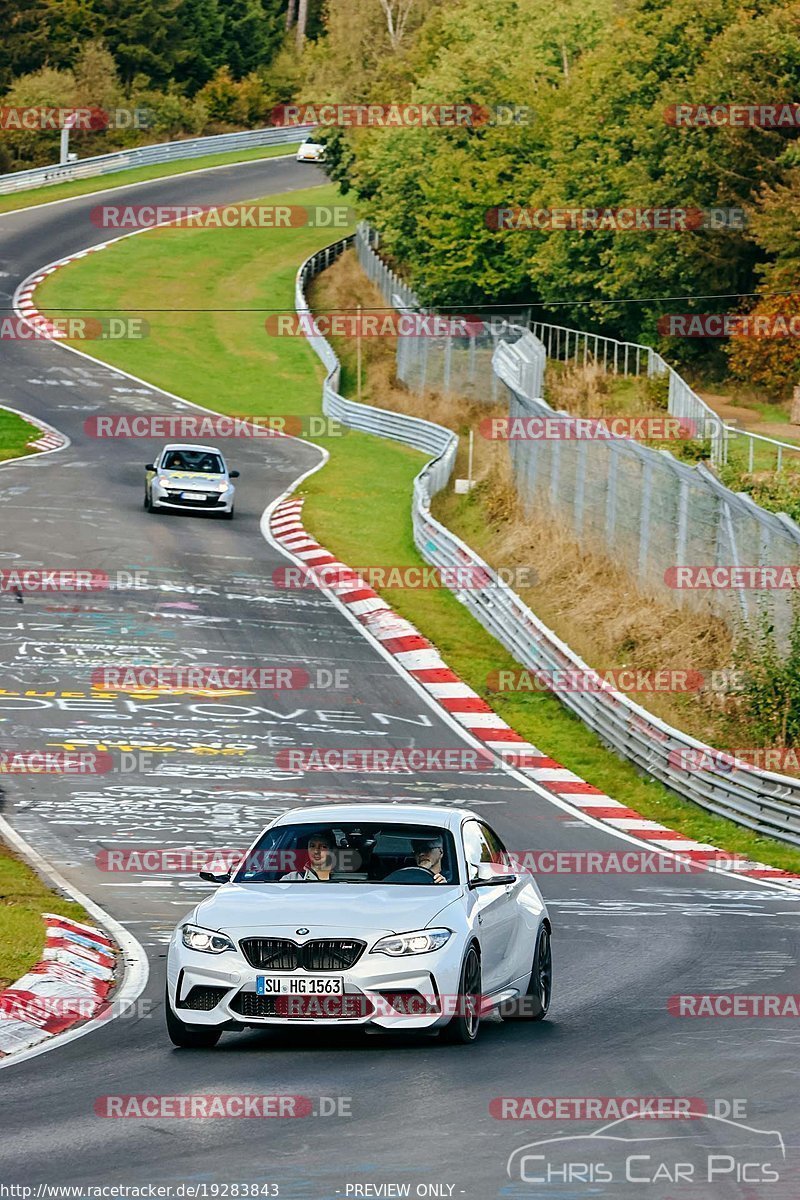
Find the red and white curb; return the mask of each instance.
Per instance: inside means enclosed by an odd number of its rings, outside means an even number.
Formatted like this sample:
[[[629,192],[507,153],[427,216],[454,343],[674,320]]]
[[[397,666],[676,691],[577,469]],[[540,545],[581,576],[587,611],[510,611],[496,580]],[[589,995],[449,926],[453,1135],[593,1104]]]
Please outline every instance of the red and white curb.
[[[81,1023],[95,1018],[108,1007],[107,996],[113,985],[116,955],[112,942],[101,930],[65,917],[44,913],[47,925],[45,946],[42,958],[30,971],[0,995],[0,1058],[31,1048]]]
[[[15,306],[20,315],[26,319],[41,339],[66,340],[70,334],[55,325],[38,310],[33,300],[33,293],[40,284],[57,270],[73,262],[105,248],[110,243],[104,242],[90,248],[55,261],[49,264],[36,274],[28,277],[20,287],[15,296]]]
[[[71,444],[69,438],[44,421],[26,412],[13,408],[8,405],[0,403],[0,411],[9,412],[14,414],[41,431],[41,436],[26,444],[27,448],[35,450],[39,455],[46,455],[65,448]],[[0,460],[0,469],[25,460],[30,461],[31,455],[20,455],[11,458]]]
[[[43,435],[35,440],[28,443],[28,448],[40,451],[45,451],[62,448],[66,444],[66,440],[62,435],[55,431],[51,430],[46,430]],[[39,425],[39,422],[32,420],[29,416],[27,419],[33,424]]]
[[[330,576],[323,583],[374,638],[455,721],[497,756],[548,791],[586,815],[646,844],[650,850],[660,849],[701,864],[719,859],[725,861],[725,871],[757,880],[776,881],[800,888],[800,876],[758,862],[741,860],[712,845],[696,841],[642,815],[600,791],[516,733],[494,710],[450,669],[434,645],[419,633],[415,626],[400,616],[351,568],[341,562],[307,533],[301,520],[303,499],[289,499],[277,505],[270,516],[270,529],[275,541],[311,570],[329,568]]]

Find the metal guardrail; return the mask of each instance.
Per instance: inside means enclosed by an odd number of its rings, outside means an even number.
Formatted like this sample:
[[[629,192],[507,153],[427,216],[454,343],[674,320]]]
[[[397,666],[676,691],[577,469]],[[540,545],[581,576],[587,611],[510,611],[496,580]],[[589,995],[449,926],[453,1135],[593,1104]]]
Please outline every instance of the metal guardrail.
[[[270,128],[155,144],[88,158],[74,162],[30,169],[0,176],[0,194],[10,194],[45,185],[101,176],[140,166],[173,162],[235,150],[296,143],[303,140],[314,126],[298,126],[285,128]]]
[[[787,646],[793,617],[792,592],[784,589],[678,588],[665,575],[665,566],[800,566],[800,528],[789,516],[764,510],[745,493],[734,493],[702,464],[693,466],[631,439],[534,438],[508,442],[517,490],[529,512],[546,506],[582,547],[614,557],[644,588],[668,602],[733,621],[757,622],[763,614],[772,622],[779,646]],[[503,382],[513,391],[510,416],[560,419],[566,427],[572,418],[554,411],[543,397],[545,347],[539,339],[517,327],[511,343],[482,346],[477,354],[458,337],[434,353],[424,344],[433,339],[399,339],[396,374],[414,391],[439,391],[447,381],[455,394],[499,402]],[[570,361],[592,360],[612,371],[655,375],[669,371],[673,415],[699,420],[691,390],[651,349],[561,327],[536,324],[552,353]],[[377,236],[364,222],[355,235],[360,263],[392,304],[401,284],[375,251]],[[727,455],[734,441],[731,435],[719,452]],[[417,302],[406,287],[402,304]],[[715,416],[716,433],[724,428]]]
[[[709,440],[711,461],[716,465],[728,464],[731,439],[742,439],[747,449],[747,470],[752,474],[758,445],[775,455],[775,470],[782,471],[785,455],[800,455],[800,446],[729,426],[652,347],[531,319],[529,310],[516,324],[525,325],[544,347],[547,358],[575,365],[597,364],[606,372],[625,377],[645,375],[649,378],[668,377],[667,406],[670,415],[690,421],[698,437]],[[397,308],[420,309],[419,301],[412,289],[394,273],[376,252],[380,241],[379,233],[363,221],[358,232],[359,259],[369,278]],[[398,349],[398,376],[412,386],[417,382],[422,390],[430,384],[427,366],[429,347],[426,339],[417,346],[410,342]],[[471,361],[469,376],[454,380],[464,395],[475,382],[475,363]],[[449,390],[451,371],[448,357],[443,375],[444,390]],[[524,388],[529,396],[544,396],[542,388]],[[492,401],[498,398],[494,379],[490,379]],[[420,360],[415,374],[411,360],[415,357]]]
[[[591,669],[551,631],[472,549],[434,518],[430,511],[431,498],[450,481],[459,439],[453,432],[435,423],[353,402],[339,394],[340,363],[328,341],[318,334],[308,338],[328,370],[323,389],[323,411],[343,423],[366,432],[398,440],[433,455],[414,480],[412,511],[415,544],[426,562],[439,567],[473,565],[491,581],[485,588],[455,592],[468,610],[504,645],[519,663],[533,671],[568,670],[591,673]],[[728,770],[711,747],[667,725],[621,693],[610,689],[593,692],[559,692],[559,699],[617,753],[685,799],[759,833],[800,847],[800,780],[743,766]],[[296,278],[296,306],[299,313],[309,313],[304,286],[355,242],[352,236],[317,253],[303,263]],[[687,754],[701,756],[709,770],[685,770],[681,765]]]
[[[747,446],[748,471],[753,472],[756,442],[775,452],[777,472],[783,468],[784,452],[800,455],[800,445],[794,445],[725,424],[723,420],[653,348],[534,320],[530,326],[532,332],[545,344],[548,357],[576,365],[594,362],[608,372],[625,377],[645,374],[650,378],[668,376],[668,410],[671,415],[690,421],[697,432],[696,436],[709,439],[711,448],[711,461],[716,465],[728,464],[731,439],[742,438]]]
[[[508,369],[517,371],[517,385],[531,395],[542,395],[546,363],[545,347],[523,325],[510,320],[492,318],[484,323],[482,332],[453,333],[439,337],[399,338],[397,345],[397,377],[412,390],[420,393],[432,391],[496,403],[502,399],[501,381],[492,367],[493,356],[501,347],[514,343],[515,355],[507,359]],[[420,306],[417,297],[376,252],[379,239],[377,232],[365,222],[360,222],[354,241],[361,267],[390,304],[400,312],[419,312]]]
[[[592,673],[590,667],[559,639],[471,548],[431,515],[431,498],[449,482],[459,441],[455,433],[433,422],[358,403],[338,394],[339,362],[329,342],[317,334],[308,339],[328,370],[323,389],[324,412],[354,428],[398,440],[434,456],[414,480],[413,507],[414,541],[423,558],[436,567],[475,565],[492,581],[485,587],[456,593],[465,606],[524,667],[545,672],[566,670]],[[800,847],[800,780],[744,766],[728,769],[715,750],[653,716],[621,692],[612,690],[559,692],[559,699],[602,739],[603,743],[684,798],[741,826]],[[350,237],[312,255],[297,272],[295,298],[297,312],[308,313],[305,284],[355,242]],[[709,766],[708,770],[685,769],[683,765],[691,755]],[[511,346],[497,351],[500,361],[514,353]]]

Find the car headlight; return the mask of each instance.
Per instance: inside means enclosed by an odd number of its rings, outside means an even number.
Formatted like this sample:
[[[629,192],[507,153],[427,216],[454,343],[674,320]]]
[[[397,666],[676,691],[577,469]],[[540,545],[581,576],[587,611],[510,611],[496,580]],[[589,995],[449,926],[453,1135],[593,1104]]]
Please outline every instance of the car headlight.
[[[193,950],[215,954],[235,950],[233,942],[225,935],[217,931],[191,925],[184,925],[182,929],[182,940],[184,946]]]
[[[222,481],[216,484],[217,489],[221,494],[233,487],[229,482]]]
[[[156,484],[160,487],[167,487],[172,481],[168,477],[160,476],[156,478]]]
[[[444,928],[415,931],[387,936],[379,940],[372,948],[372,953],[381,953],[394,957],[433,952],[444,946],[452,935],[452,931]]]

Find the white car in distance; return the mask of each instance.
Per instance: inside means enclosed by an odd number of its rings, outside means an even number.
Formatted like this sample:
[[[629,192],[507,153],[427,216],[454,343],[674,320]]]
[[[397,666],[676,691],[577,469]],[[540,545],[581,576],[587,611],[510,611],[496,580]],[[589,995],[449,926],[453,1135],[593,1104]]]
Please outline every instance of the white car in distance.
[[[317,135],[309,134],[299,146],[296,155],[296,161],[301,162],[321,162],[325,161],[325,156],[326,148],[324,143],[317,140]]]

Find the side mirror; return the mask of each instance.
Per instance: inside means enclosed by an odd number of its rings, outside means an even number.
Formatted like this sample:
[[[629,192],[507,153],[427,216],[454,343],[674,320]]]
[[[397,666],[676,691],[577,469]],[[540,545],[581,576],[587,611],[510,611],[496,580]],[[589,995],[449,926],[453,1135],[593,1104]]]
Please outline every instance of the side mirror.
[[[240,477],[240,472],[237,470],[229,471],[229,478],[235,479]]]
[[[473,889],[478,887],[497,886],[506,886],[517,882],[517,876],[509,873],[499,873],[498,864],[483,862],[475,865],[476,875],[468,881],[468,888]]]
[[[227,872],[221,875],[217,875],[209,871],[201,870],[199,873],[199,878],[205,881],[213,883],[222,884],[229,882],[231,877],[231,872]]]
[[[145,469],[149,471],[152,470],[154,471],[156,469],[154,463],[150,463],[146,464]]]

